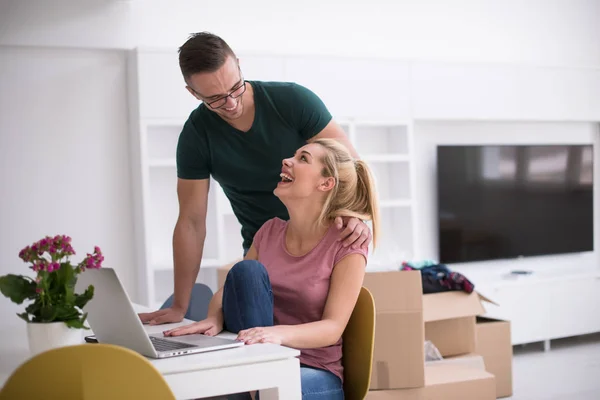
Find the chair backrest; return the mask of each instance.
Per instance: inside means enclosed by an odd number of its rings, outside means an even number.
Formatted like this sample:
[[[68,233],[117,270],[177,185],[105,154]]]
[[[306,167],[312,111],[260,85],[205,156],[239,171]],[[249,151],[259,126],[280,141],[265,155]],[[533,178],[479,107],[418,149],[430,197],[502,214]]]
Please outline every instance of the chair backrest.
[[[209,304],[213,296],[213,291],[206,285],[201,283],[197,283],[193,286],[189,306],[184,318],[195,321],[201,321],[207,317],[208,309]],[[169,307],[172,305],[174,295],[173,294],[162,304],[161,309]]]
[[[366,288],[362,286],[358,299],[346,328],[343,334],[343,356],[342,361],[344,369],[344,390],[346,400],[361,400],[365,398],[369,389],[371,378],[375,330],[375,304],[371,292]]]
[[[141,399],[174,400],[175,396],[158,370],[145,358],[133,351],[122,347],[105,344],[82,344],[53,349],[34,356],[16,369],[6,382],[0,393],[0,400],[12,400],[16,399],[41,400],[67,399],[72,400],[110,400]]]

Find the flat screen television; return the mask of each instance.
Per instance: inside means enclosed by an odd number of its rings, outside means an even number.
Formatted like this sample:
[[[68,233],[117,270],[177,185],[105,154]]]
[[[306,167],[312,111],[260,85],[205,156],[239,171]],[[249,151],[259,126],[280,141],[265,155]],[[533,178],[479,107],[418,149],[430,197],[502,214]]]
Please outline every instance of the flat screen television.
[[[593,251],[593,145],[445,145],[437,147],[438,250],[440,263],[458,263],[566,253]]]

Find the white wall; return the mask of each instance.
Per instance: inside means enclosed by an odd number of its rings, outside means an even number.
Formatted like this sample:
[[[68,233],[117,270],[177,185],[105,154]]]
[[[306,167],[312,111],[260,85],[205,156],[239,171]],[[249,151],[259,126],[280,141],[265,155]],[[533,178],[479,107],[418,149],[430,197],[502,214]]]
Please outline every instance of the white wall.
[[[187,0],[26,0],[4,0],[0,5],[0,44],[58,46],[128,48],[133,46],[170,47],[180,46],[190,32],[209,30],[221,35],[238,51],[278,54],[300,54],[408,58],[460,61],[570,65],[600,65],[600,25],[596,22],[600,11],[600,2],[593,0],[479,0],[370,0],[306,0],[297,4],[275,0],[232,0],[227,2]]]
[[[131,2],[126,0],[54,0],[50,1],[42,0],[1,0],[0,5],[0,45],[65,47],[119,49],[130,48],[135,44],[134,35],[135,31],[132,24]]]
[[[10,47],[0,46],[0,221],[0,274],[31,272],[17,256],[20,249],[46,235],[66,234],[71,236],[77,255],[72,258],[77,262],[97,244],[105,254],[105,266],[114,267],[130,291],[135,289],[135,272],[133,268],[130,178],[126,93],[126,68],[124,55],[119,51],[100,51]],[[0,296],[0,320],[9,324],[18,321],[14,313],[23,308],[13,305],[5,296]]]
[[[145,46],[178,46],[187,33],[202,30],[211,30],[221,34],[239,50],[271,53],[390,57],[488,62],[514,62],[580,65],[600,65],[600,49],[597,45],[600,29],[596,18],[600,13],[600,2],[593,0],[511,0],[507,1],[483,0],[394,0],[306,0],[294,5],[275,0],[209,2],[181,1],[155,2],[154,8],[146,2],[133,2],[140,27],[138,41]]]

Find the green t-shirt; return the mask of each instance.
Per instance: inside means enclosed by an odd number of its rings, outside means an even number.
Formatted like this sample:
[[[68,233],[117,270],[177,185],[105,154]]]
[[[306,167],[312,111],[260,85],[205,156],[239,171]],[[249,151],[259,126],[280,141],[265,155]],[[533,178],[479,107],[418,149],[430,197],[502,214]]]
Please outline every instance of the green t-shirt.
[[[254,88],[255,118],[251,128],[247,133],[237,130],[203,104],[193,111],[186,122],[179,137],[176,156],[178,177],[182,179],[206,179],[212,176],[222,187],[242,228],[243,247],[249,248],[255,234],[264,222],[274,217],[289,219],[286,208],[272,192],[280,180],[282,160],[291,156],[311,138],[320,132],[331,121],[332,116],[320,98],[308,89],[296,83],[247,81]]]

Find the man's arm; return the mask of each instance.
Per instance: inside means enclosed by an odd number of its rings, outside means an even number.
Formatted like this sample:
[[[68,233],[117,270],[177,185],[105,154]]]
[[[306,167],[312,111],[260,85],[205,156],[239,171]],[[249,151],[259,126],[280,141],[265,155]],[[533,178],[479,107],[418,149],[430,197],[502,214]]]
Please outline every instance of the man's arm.
[[[195,180],[178,179],[177,192],[179,203],[179,215],[175,227],[173,237],[174,281],[174,298],[172,307],[150,313],[140,314],[141,321],[156,324],[175,322],[181,322],[188,308],[192,289],[200,268],[206,234],[206,221],[209,187],[209,179]]]
[[[309,143],[315,140],[319,139],[328,138],[335,139],[339,141],[348,148],[354,158],[358,159],[360,158],[356,150],[346,134],[340,126],[332,119],[324,129],[319,132],[319,133],[308,140]]]
[[[173,239],[175,286],[173,306],[187,311],[192,289],[197,277],[200,267],[206,233],[206,221],[209,187],[209,179],[197,180],[188,180],[178,179],[177,189],[180,212],[174,231]]]

